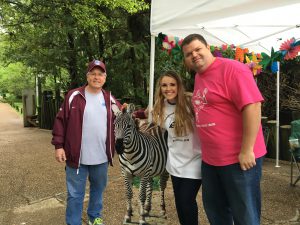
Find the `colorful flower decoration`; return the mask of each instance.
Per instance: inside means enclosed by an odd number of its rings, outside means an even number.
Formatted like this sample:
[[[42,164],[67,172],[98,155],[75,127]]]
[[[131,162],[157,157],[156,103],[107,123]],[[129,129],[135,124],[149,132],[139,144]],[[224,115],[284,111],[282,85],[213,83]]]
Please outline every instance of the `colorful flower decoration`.
[[[217,47],[211,46],[210,51],[211,49],[212,54],[216,57],[223,57],[222,51]]]
[[[166,35],[162,43],[163,50],[164,49],[166,50],[170,53],[171,50],[175,45],[173,37],[167,36]]]
[[[296,39],[294,37],[289,40],[288,40],[281,44],[280,49],[283,56],[285,60],[288,60],[293,59],[298,56],[298,54],[300,51],[300,41],[297,41],[296,43]]]
[[[178,39],[180,38],[171,36],[165,36],[163,41],[162,44],[163,49],[167,50],[169,54],[170,54],[172,50],[176,45],[180,45],[182,42],[183,41]]]
[[[224,44],[221,46],[221,47],[223,51],[227,50],[228,46]]]
[[[281,57],[282,59],[282,53],[281,55],[280,51],[275,52],[273,47],[272,46],[271,52],[271,56],[270,56],[265,53],[261,53],[262,59],[260,63],[261,66],[262,64],[263,69],[266,70],[272,66],[273,64],[273,62],[280,61]],[[271,71],[273,72],[272,69]]]
[[[248,56],[244,57],[246,58],[246,65],[248,65],[248,66],[252,72],[254,76],[255,76],[261,73],[262,69],[262,67],[263,66],[259,65],[259,61],[256,55],[252,52],[252,58],[251,60]]]
[[[279,68],[278,69],[278,65],[277,61],[274,61],[271,66],[271,69],[272,73],[276,73],[277,72]]]
[[[239,47],[236,47],[235,58],[235,60],[237,60],[243,63],[244,63],[245,57],[245,53],[246,55],[249,51],[247,48],[243,49]]]
[[[210,50],[215,57],[222,57],[234,59],[239,61],[248,65],[252,72],[254,76],[258,75],[262,70],[270,70],[274,73],[278,71],[277,61],[288,60],[293,59],[297,57],[300,51],[300,40],[297,41],[295,38],[292,38],[281,44],[280,50],[275,52],[273,48],[271,50],[271,54],[270,56],[264,52],[255,54],[253,53],[249,54],[249,50],[247,48],[243,49],[234,45],[228,45],[224,44],[218,47],[216,46],[210,46]],[[165,35],[159,32],[157,40],[157,45],[162,47],[162,49],[167,51],[170,56],[175,63],[181,63],[183,58],[181,48],[181,44],[183,40],[176,37]]]
[[[242,62],[244,62],[244,53],[243,49],[242,49],[238,47],[236,49],[235,56],[235,60]]]

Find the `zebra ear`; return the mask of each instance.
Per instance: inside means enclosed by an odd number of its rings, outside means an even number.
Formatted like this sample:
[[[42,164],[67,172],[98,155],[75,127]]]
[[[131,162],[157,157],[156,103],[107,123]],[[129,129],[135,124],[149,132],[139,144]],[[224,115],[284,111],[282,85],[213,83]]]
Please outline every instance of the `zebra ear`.
[[[135,105],[131,103],[129,104],[128,104],[126,108],[127,112],[128,113],[132,114],[133,113],[135,109]]]
[[[123,113],[121,112],[116,104],[112,104],[112,106],[111,107],[113,112],[115,116],[117,116]]]

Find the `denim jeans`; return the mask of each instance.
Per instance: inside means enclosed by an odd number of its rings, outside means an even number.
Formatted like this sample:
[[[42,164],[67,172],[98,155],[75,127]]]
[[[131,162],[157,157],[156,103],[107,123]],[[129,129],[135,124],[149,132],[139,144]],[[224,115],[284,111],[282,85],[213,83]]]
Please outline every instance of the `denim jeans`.
[[[209,221],[211,225],[233,225],[233,221],[235,225],[260,225],[261,207],[261,198],[260,185],[262,166],[263,157],[256,159],[256,165],[250,169],[245,171],[241,170],[239,163],[226,166],[211,166],[202,161],[202,187],[203,205]]]
[[[181,225],[198,225],[198,206],[196,200],[197,195],[201,185],[201,179],[193,179],[171,176],[173,188],[175,199],[175,201],[178,217]]]
[[[80,165],[78,173],[77,174],[77,169],[66,166],[66,176],[67,194],[66,221],[67,225],[82,225],[82,219],[83,203],[85,194],[86,182],[88,177],[90,184],[90,190],[88,207],[87,212],[89,218],[92,222],[96,218],[101,216],[102,209],[103,207],[102,203],[103,199],[103,193],[107,183],[107,177],[108,163],[104,163],[99,165]]]

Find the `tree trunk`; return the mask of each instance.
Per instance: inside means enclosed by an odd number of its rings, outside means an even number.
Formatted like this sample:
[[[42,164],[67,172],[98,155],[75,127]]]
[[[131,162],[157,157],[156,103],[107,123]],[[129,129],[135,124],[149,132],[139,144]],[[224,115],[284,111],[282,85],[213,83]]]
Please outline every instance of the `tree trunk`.
[[[68,33],[68,43],[70,51],[71,54],[69,55],[68,64],[68,69],[70,77],[71,83],[70,81],[69,89],[71,89],[79,87],[79,85],[77,77],[78,75],[76,67],[77,67],[77,60],[75,47],[74,36],[70,33]]]

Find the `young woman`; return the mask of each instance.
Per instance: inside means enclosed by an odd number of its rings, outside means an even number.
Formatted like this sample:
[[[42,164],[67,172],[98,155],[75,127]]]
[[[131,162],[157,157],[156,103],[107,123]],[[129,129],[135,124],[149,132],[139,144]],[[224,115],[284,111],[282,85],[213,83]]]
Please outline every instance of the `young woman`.
[[[198,139],[197,134],[194,134],[194,130],[193,126],[194,122],[194,115],[191,104],[190,97],[185,95],[185,89],[182,80],[178,74],[172,71],[167,71],[158,79],[156,89],[155,98],[155,102],[152,113],[153,117],[153,122],[168,130],[168,145],[169,149],[166,170],[170,173],[175,197],[175,201],[178,217],[181,225],[198,225],[198,208],[196,200],[196,197],[201,185],[201,151]]]

